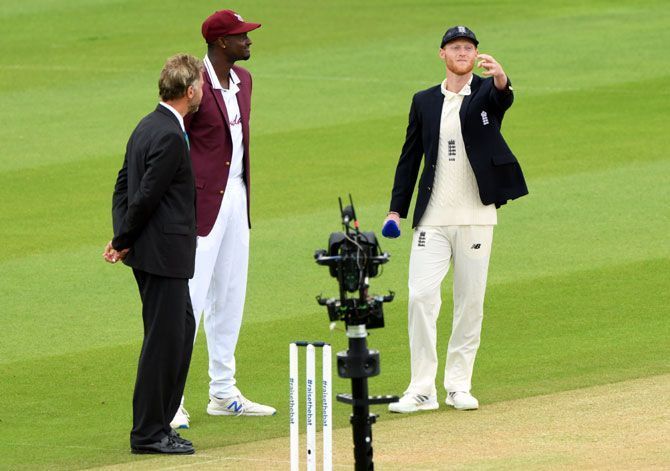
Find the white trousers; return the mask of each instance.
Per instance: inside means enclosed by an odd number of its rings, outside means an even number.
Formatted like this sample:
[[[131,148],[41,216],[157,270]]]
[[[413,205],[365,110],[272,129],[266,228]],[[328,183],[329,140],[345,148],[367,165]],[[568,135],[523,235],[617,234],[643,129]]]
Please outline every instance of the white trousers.
[[[219,212],[212,230],[206,237],[197,237],[197,244],[194,277],[189,281],[189,286],[197,334],[201,317],[204,311],[204,327],[208,348],[210,385],[209,394],[222,398],[236,395],[240,392],[235,385],[235,359],[234,355],[242,320],[246,291],[249,250],[249,232],[246,202],[246,190],[244,182],[236,179],[228,182]]]
[[[438,362],[436,347],[437,330],[436,326],[441,304],[441,284],[452,262],[454,269],[453,296],[454,305],[452,331],[448,346],[445,370],[444,386],[447,391],[470,391],[475,357],[479,346],[483,314],[483,306],[494,226],[418,226],[414,232],[409,267],[409,339],[411,358],[411,381],[406,393],[436,396],[435,384]]]

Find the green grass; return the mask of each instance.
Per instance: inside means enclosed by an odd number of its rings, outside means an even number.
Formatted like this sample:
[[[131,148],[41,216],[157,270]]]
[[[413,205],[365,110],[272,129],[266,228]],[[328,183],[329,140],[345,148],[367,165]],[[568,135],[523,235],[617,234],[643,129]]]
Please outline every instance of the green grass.
[[[252,249],[246,315],[238,350],[238,382],[249,396],[278,406],[278,417],[263,419],[216,419],[204,414],[207,391],[206,353],[202,337],[197,342],[186,392],[194,427],[188,433],[199,449],[286,435],[288,342],[298,338],[323,338],[343,350],[347,341],[341,331],[329,332],[326,314],[313,300],[316,293],[335,294],[337,287],[324,268],[314,265],[312,254],[338,226],[337,196],[353,193],[363,228],[377,230],[386,210],[412,93],[440,81],[444,73],[436,55],[439,40],[447,25],[464,22],[478,33],[481,51],[496,55],[514,82],[517,101],[506,117],[503,131],[524,167],[531,195],[500,209],[489,279],[483,339],[475,371],[474,390],[483,404],[670,372],[669,306],[670,160],[666,120],[670,96],[667,43],[670,39],[670,13],[664,1],[553,1],[532,5],[516,0],[489,2],[306,2],[279,3],[268,0],[225,4],[264,26],[252,34],[254,89],[252,125]],[[0,98],[3,120],[0,129],[0,321],[4,327],[0,350],[0,422],[6,435],[0,446],[0,468],[71,469],[139,460],[128,453],[132,387],[141,338],[139,302],[130,270],[102,263],[100,254],[111,233],[111,192],[130,130],[155,104],[157,74],[165,58],[178,50],[203,55],[199,24],[216,6],[204,1],[187,9],[176,1],[28,0],[0,5],[3,53],[0,59]],[[368,343],[382,352],[382,375],[371,380],[372,393],[402,393],[409,377],[406,325],[408,237],[381,243],[393,256],[382,277],[372,282],[375,293],[395,289],[398,298],[386,310],[387,328],[373,332]],[[449,276],[444,286],[439,353],[446,354],[451,301]],[[337,404],[336,426],[348,427],[348,408]],[[338,378],[335,391],[346,392],[348,384]]]

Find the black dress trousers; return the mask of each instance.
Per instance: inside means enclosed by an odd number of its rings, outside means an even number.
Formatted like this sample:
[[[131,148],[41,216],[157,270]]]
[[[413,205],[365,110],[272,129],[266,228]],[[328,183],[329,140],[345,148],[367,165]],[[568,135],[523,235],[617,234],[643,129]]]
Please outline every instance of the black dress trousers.
[[[179,408],[185,385],[193,347],[195,324],[190,298],[187,279],[163,277],[133,268],[142,302],[142,310],[144,329],[144,338],[140,355],[133,400],[133,428],[130,435],[130,445],[144,445],[160,441],[170,433],[170,422]]]

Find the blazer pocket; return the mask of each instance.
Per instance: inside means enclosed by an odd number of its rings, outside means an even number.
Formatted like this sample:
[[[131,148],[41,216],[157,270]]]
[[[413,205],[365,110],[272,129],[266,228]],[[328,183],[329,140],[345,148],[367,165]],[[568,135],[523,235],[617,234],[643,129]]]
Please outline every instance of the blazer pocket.
[[[171,234],[188,235],[192,233],[188,224],[168,223],[170,224],[164,224],[163,228],[163,232],[167,234]]]
[[[196,178],[195,181],[195,185],[197,189],[204,189],[205,185],[205,180],[200,178]]]
[[[499,166],[501,165],[517,163],[517,161],[514,155],[510,153],[504,154],[494,154],[491,159],[494,166]]]

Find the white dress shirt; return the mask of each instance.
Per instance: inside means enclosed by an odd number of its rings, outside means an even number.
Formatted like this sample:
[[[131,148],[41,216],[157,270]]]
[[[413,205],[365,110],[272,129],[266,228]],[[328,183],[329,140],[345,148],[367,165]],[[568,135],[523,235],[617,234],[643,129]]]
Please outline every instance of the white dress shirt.
[[[236,95],[239,90],[238,86],[240,79],[232,69],[230,71],[229,88],[227,89],[222,86],[210,61],[207,55],[204,59],[204,64],[212,82],[212,87],[220,92],[224,101],[228,116],[233,149],[232,153],[231,166],[228,179],[229,181],[237,179],[242,181],[243,170],[243,157],[244,153],[242,125],[241,115]]]

